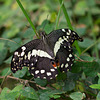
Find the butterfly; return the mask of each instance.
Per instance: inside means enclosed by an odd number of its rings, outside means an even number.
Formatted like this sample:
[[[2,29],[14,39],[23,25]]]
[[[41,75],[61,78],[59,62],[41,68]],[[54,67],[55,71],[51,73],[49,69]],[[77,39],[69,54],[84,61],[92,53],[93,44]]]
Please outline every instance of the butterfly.
[[[73,44],[75,40],[83,41],[83,39],[79,37],[77,33],[76,32],[69,29],[59,29],[51,32],[47,35],[43,33],[40,39],[35,39],[27,43],[20,47],[14,52],[11,62],[11,69],[13,73],[14,73],[20,69],[20,70],[25,66],[27,66],[29,70],[30,74],[34,76],[34,78],[38,78],[50,80],[56,78],[58,74],[58,69],[62,72],[66,72],[70,70],[71,70],[71,65],[72,67],[75,57],[74,59],[72,44]]]

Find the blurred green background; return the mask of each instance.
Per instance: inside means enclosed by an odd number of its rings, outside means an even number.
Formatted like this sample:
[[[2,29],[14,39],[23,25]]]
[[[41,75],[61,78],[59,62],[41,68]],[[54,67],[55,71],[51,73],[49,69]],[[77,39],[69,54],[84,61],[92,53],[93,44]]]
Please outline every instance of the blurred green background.
[[[72,25],[74,29],[84,40],[82,43],[78,43],[81,49],[82,53],[81,59],[84,59],[83,63],[81,63],[79,68],[73,67],[75,68],[71,71],[77,73],[81,72],[81,76],[80,79],[85,81],[89,80],[88,81],[92,83],[87,85],[95,84],[93,83],[98,83],[99,78],[100,56],[100,0],[64,0],[63,2],[65,6],[69,16]],[[3,83],[3,76],[11,74],[10,67],[11,58],[14,51],[23,44],[24,44],[33,39],[36,38],[35,34],[26,18],[17,3],[16,0],[0,0],[0,77],[0,82],[3,88],[1,88],[0,92],[5,87],[9,87],[7,84]],[[58,13],[60,9],[61,5],[60,6],[59,0],[20,0],[25,9],[32,21],[36,28],[36,29],[38,33],[40,29],[44,30],[47,34],[56,28],[56,24]],[[89,93],[86,91],[84,91],[88,88],[82,84],[79,83],[81,82],[75,83],[72,80],[73,87],[69,86],[71,89],[67,90],[73,93],[72,90],[75,89],[75,85],[80,86],[83,91],[87,94],[89,98],[96,98],[100,100],[100,93],[98,93],[98,89],[96,92],[90,89]],[[62,10],[61,11],[59,21],[58,28],[69,28]],[[88,61],[93,63],[92,64],[88,63],[87,71],[86,68],[80,70],[81,66],[85,64],[85,60],[87,63]],[[19,78],[19,77],[23,78],[27,71],[24,68],[24,72],[22,76],[18,75],[20,76],[14,75]],[[73,99],[73,94],[69,97]],[[85,79],[84,80],[84,75],[86,75]],[[93,79],[90,78],[91,74]],[[74,79],[74,76],[70,78]],[[69,88],[66,86],[65,84],[65,88]],[[79,64],[76,63],[77,67]],[[75,53],[79,56],[77,52]],[[95,60],[96,64],[93,62]],[[61,93],[59,94],[65,94],[63,93],[59,92]],[[63,100],[67,100],[65,99],[60,99]],[[82,99],[78,99],[76,100],[80,100]],[[83,96],[82,94],[79,95]],[[94,69],[94,70],[91,69],[95,68]],[[67,84],[67,82],[64,83]],[[85,82],[84,85],[86,85]],[[77,90],[78,89],[74,90],[77,91]]]

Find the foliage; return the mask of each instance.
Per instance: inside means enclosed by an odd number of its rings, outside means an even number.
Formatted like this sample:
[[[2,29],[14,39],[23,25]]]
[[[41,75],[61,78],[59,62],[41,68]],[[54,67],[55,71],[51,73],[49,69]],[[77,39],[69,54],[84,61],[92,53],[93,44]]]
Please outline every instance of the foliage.
[[[58,0],[43,0],[45,1],[37,0],[20,0],[31,19],[37,32],[42,29],[43,30],[48,34],[51,31],[56,28],[62,28],[71,27],[73,26],[73,29],[85,40],[81,43],[76,44],[80,47],[81,51],[80,50],[81,55],[79,55],[79,50],[77,51],[74,47],[75,61],[70,72],[64,73],[63,73],[57,77],[56,81],[54,80],[53,80],[49,82],[45,80],[37,79],[33,79],[33,78],[29,73],[26,67],[13,74],[10,69],[10,65],[13,52],[19,47],[23,44],[24,44],[33,39],[36,38],[35,33],[29,24],[21,10],[16,1],[12,0],[0,0],[0,85],[1,83],[0,92],[0,100],[17,100],[15,99],[22,100],[49,100],[53,98],[57,100],[76,100],[95,99],[100,100],[100,91],[99,93],[100,87],[100,28],[99,30],[100,24],[100,1],[98,0],[64,0],[62,4],[62,0],[56,1]],[[68,25],[71,24],[65,21],[70,19],[67,18],[70,18],[72,26]],[[66,10],[69,17],[66,17]]]

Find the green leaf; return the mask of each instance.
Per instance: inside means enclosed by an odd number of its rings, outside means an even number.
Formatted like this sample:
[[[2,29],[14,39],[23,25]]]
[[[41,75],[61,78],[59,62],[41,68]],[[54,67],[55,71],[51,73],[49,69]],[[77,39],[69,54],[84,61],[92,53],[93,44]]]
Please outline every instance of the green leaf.
[[[43,80],[39,78],[35,78],[37,79],[34,79],[37,84],[41,86],[46,86],[47,82],[47,80]]]
[[[81,27],[77,27],[76,30],[79,35],[80,36],[84,36],[86,33],[86,26],[84,25]]]
[[[0,100],[10,100],[6,98],[6,96],[10,91],[11,90],[5,87],[4,89],[3,87],[3,91],[2,89],[0,96]]]
[[[8,30],[5,30],[2,36],[4,38],[11,38],[15,36],[19,31],[19,28],[17,28],[14,26],[12,26],[12,28]]]
[[[19,46],[20,48],[21,43],[21,39],[19,38],[15,38],[11,40],[14,41],[14,42],[9,41],[8,44],[7,44],[10,50],[10,52],[14,52]],[[15,41],[17,43],[14,43]]]
[[[4,62],[7,64],[11,64],[11,62],[12,56],[10,57],[6,60]]]
[[[10,74],[11,72],[10,68],[6,68],[1,72],[1,76],[5,76],[6,74],[6,76]]]
[[[13,76],[18,78],[22,78],[26,73],[27,72],[27,68],[25,67],[23,67],[22,70],[18,70],[15,74],[13,72]]]
[[[15,92],[11,93],[5,94],[5,99],[2,100],[16,100],[15,97],[16,99],[16,94],[18,93]]]
[[[8,51],[7,48],[6,48],[4,43],[0,41],[0,64],[2,64],[4,59],[6,58],[7,52]]]
[[[91,13],[94,15],[96,15],[100,14],[100,8],[98,7],[92,7],[91,9]]]
[[[18,98],[21,93],[21,89],[22,91],[24,86],[21,84],[22,85],[18,85],[9,93],[11,94],[16,93],[16,96],[14,97]]]
[[[41,99],[39,100],[50,100],[50,96],[49,98],[48,94],[44,93],[42,93],[39,98]]]
[[[92,62],[94,59],[94,58],[88,55],[83,55],[79,57],[83,60]]]
[[[24,38],[28,38],[33,39],[33,37],[35,34],[35,33],[32,28],[30,28],[26,30],[24,34],[21,34],[21,37]]]
[[[79,92],[75,92],[70,94],[70,98],[74,100],[81,100],[85,98],[86,97],[84,93]]]
[[[44,28],[45,32],[48,34],[54,29],[54,25],[52,24],[47,24]]]
[[[97,66],[100,66],[98,62],[92,61],[94,62],[75,62],[73,66],[72,67],[71,73],[72,72],[76,73],[78,68],[81,69],[78,71],[82,71],[80,70],[84,71],[85,75],[93,77],[97,75],[98,72],[100,72],[100,68]],[[94,66],[95,66],[95,67],[94,68]]]
[[[70,91],[74,89],[75,87],[75,82],[74,81],[70,79],[71,80],[66,80],[65,82],[65,86],[63,88],[64,91]]]
[[[9,93],[11,90],[9,88],[5,87],[4,87],[0,95],[3,95]]]
[[[79,1],[77,4],[76,2],[75,9],[74,10],[75,14],[80,15],[85,15],[85,13],[87,9],[87,4],[85,0],[83,0]]]
[[[0,51],[2,51],[5,46],[5,43],[4,42],[0,42]]]
[[[92,88],[95,89],[100,89],[100,84],[94,84],[92,85],[88,86]]]
[[[98,80],[98,84],[100,84],[100,73],[97,74],[99,78]]]
[[[36,92],[33,88],[29,87],[25,87],[24,90],[22,90],[21,94],[26,97],[32,99],[39,100],[38,96]]]
[[[86,1],[88,6],[91,7],[95,6],[96,5],[95,0],[88,0]]]
[[[83,42],[79,42],[79,46],[83,48],[87,48],[95,42],[93,40],[88,38],[84,38],[84,41]]]
[[[62,97],[59,95],[52,95],[49,97],[56,99]]]
[[[96,100],[100,100],[100,91],[97,95]]]
[[[20,92],[23,88],[24,87],[21,83],[20,85],[18,85],[10,92]]]
[[[66,93],[64,92],[66,91],[56,90],[52,90],[48,88],[49,89],[44,90],[40,90],[39,92],[40,94],[39,98],[41,99],[39,100],[50,100],[50,98],[60,98],[60,94]]]

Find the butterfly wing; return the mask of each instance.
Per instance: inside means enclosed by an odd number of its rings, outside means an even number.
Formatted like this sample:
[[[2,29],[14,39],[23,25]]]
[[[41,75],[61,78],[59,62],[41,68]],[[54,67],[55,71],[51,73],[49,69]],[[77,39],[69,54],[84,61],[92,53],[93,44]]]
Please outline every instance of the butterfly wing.
[[[48,80],[52,79],[56,77],[58,72],[57,73],[57,69],[56,69],[52,66],[51,61],[53,60],[52,56],[48,52],[50,51],[51,53],[51,51],[46,49],[47,45],[45,45],[43,41],[41,39],[37,39],[35,40],[34,40],[22,46],[15,51],[11,62],[11,69],[13,73],[14,71],[14,73],[19,69],[21,70],[23,66],[28,66],[29,68],[29,72],[33,75],[34,75],[35,78],[47,79]],[[47,52],[45,51],[47,50]]]
[[[77,33],[69,29],[60,29],[52,31],[48,36],[47,34],[47,42],[51,48],[54,52],[55,57],[57,53],[61,46],[62,45],[69,50],[72,50],[72,45],[75,40],[83,41],[81,40],[83,39],[79,37]]]
[[[37,39],[32,41],[27,43],[16,50],[13,55],[11,62],[11,69],[14,74],[19,68],[21,70],[23,66],[30,66],[29,60],[30,62],[29,58],[30,60],[30,58],[29,54],[30,55],[29,53],[31,53],[32,50],[38,47],[37,46],[36,44],[38,44],[42,41]],[[35,60],[38,58],[33,58],[35,59],[32,59],[35,64]],[[31,52],[29,52],[29,51],[30,51]]]
[[[72,45],[75,40],[79,40],[82,41],[82,40],[75,32],[68,29],[61,29],[53,31],[50,34],[45,37],[41,39],[38,39],[31,41],[28,43],[22,46],[15,51],[11,62],[11,69],[14,73],[19,69],[21,70],[23,66],[28,66],[29,68],[29,72],[36,78],[46,79],[48,80],[52,79],[56,77],[58,73],[57,68],[54,66],[60,64],[60,70],[63,71],[67,72],[70,67],[72,66],[74,59],[72,47]],[[59,62],[59,64],[57,64],[56,58]]]
[[[72,46],[73,42],[76,40],[82,41],[82,38],[79,37],[77,33],[69,29],[58,29],[60,30],[56,30],[52,32],[47,36],[49,37],[47,37],[49,42],[47,42],[51,45],[49,46],[52,47],[54,52],[54,54],[56,58],[57,59],[58,59],[60,66],[60,71],[62,72],[66,72],[71,69],[71,67],[73,64],[74,58]]]
[[[29,68],[29,71],[34,77],[35,78],[48,79],[46,80],[54,79],[58,74],[58,72],[56,68],[52,66],[51,59],[44,57],[46,58],[43,58],[39,57],[37,62],[34,66]]]
[[[73,65],[74,60],[74,56],[72,51],[69,51],[64,48],[62,48],[57,52],[57,56],[56,57],[59,61],[60,67],[59,68],[61,72],[66,72],[70,70],[71,70],[71,66]]]

